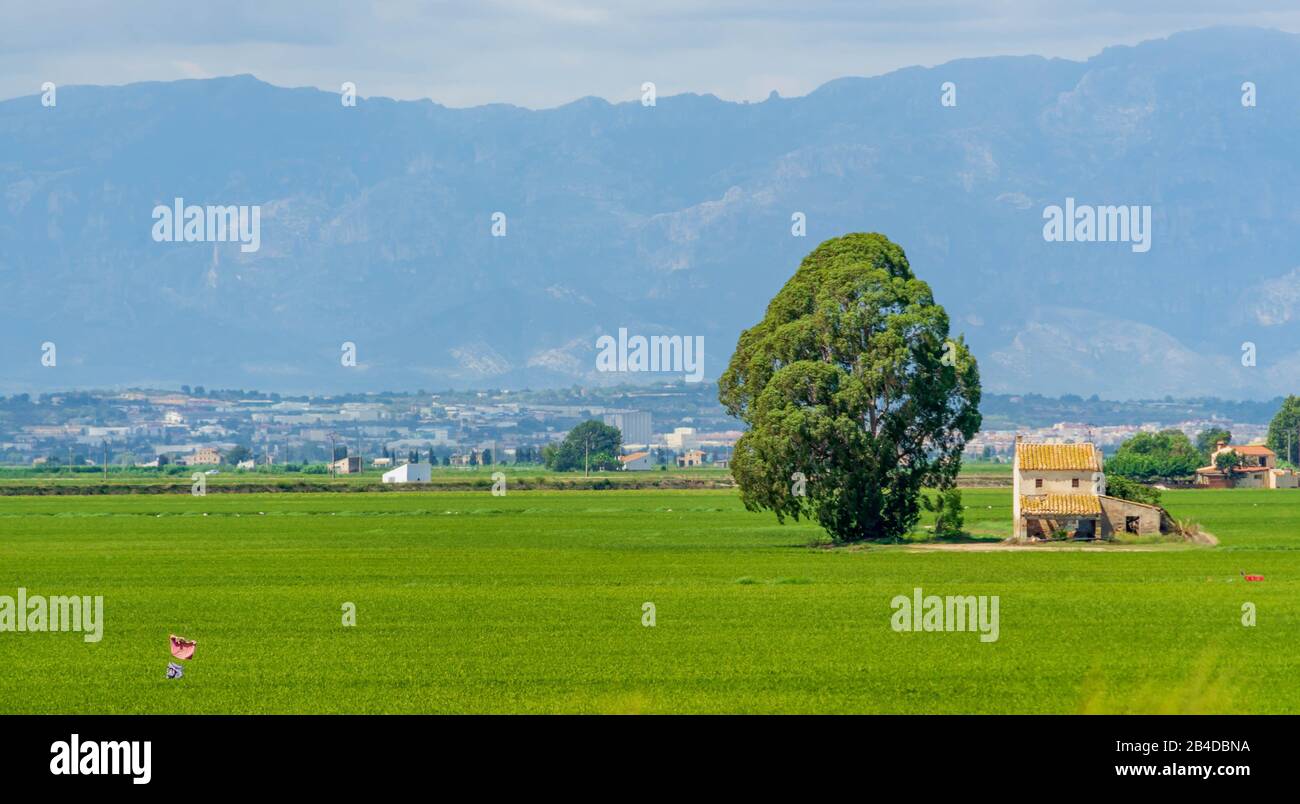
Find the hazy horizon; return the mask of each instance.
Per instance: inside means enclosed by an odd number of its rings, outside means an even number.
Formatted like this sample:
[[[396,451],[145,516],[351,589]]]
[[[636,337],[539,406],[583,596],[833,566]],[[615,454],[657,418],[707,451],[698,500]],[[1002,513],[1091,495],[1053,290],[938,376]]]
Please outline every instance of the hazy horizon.
[[[1155,2],[1139,8],[1115,2],[1049,3],[1015,0],[981,8],[950,0],[916,3],[894,0],[863,6],[826,0],[788,8],[776,2],[723,2],[704,7],[676,0],[649,8],[630,2],[569,3],[498,0],[463,9],[447,3],[320,3],[307,15],[246,0],[236,0],[213,9],[193,8],[181,19],[163,2],[90,5],[58,1],[8,9],[0,40],[0,98],[26,97],[48,80],[60,85],[106,85],[252,74],[274,85],[335,91],[344,80],[356,83],[360,96],[431,100],[457,109],[501,102],[531,109],[553,108],[591,96],[618,102],[637,99],[643,81],[655,81],[661,96],[689,93],[712,94],[731,101],[760,101],[774,90],[787,97],[805,95],[835,78],[877,76],[912,66],[930,67],[964,58],[1031,55],[1080,61],[1113,46],[1126,46],[1188,30],[1217,26],[1300,30],[1300,9],[1278,9],[1275,3],[1246,1],[1225,12],[1206,2]]]

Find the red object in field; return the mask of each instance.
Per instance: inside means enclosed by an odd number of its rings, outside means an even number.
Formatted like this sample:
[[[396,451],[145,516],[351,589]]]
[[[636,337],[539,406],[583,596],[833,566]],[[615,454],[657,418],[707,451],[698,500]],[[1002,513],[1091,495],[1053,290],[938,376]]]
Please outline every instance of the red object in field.
[[[186,660],[192,659],[196,648],[196,642],[184,639],[175,635],[170,635],[170,645],[172,655],[179,659]]]
[[[1260,575],[1245,575],[1245,581],[1264,581],[1264,576]]]

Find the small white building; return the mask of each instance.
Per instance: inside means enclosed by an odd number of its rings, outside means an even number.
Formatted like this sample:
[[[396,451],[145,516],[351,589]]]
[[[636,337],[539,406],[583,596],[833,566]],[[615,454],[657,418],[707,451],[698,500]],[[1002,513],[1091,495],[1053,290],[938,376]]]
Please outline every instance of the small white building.
[[[384,473],[382,477],[382,483],[426,483],[431,481],[431,465],[426,463],[406,463]]]
[[[618,457],[625,471],[647,471],[653,469],[651,462],[651,454],[647,451],[640,451]]]

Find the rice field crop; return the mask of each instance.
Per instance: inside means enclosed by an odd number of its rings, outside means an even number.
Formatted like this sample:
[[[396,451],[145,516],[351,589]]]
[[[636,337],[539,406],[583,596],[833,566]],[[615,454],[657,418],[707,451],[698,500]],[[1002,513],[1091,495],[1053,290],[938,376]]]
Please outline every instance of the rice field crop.
[[[981,545],[827,548],[816,526],[745,511],[734,490],[611,490],[601,491],[513,491],[495,498],[487,490],[407,493],[146,495],[0,498],[0,595],[103,595],[102,640],[87,643],[80,634],[0,631],[0,713],[571,712],[628,713],[690,712],[1300,712],[1295,669],[1300,635],[1300,491],[1166,491],[1165,503],[1176,517],[1195,519],[1220,539],[1220,545],[1055,546],[1016,550]],[[891,600],[919,588],[927,595],[999,596],[1000,620],[996,642],[969,631],[900,633],[891,628]],[[967,530],[991,539],[1010,531],[1009,489],[965,489]],[[198,641],[181,679],[165,678],[170,633]],[[1254,605],[1256,625],[1242,625],[1246,603]],[[344,625],[345,603],[355,606],[355,625]]]

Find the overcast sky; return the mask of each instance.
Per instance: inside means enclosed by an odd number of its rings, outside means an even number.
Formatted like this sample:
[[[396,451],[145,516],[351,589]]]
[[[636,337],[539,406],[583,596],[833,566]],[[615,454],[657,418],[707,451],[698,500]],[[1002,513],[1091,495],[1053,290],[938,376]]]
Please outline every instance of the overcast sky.
[[[1126,44],[1208,25],[1256,25],[1300,32],[1300,10],[1294,2],[1167,0],[1104,2],[1097,0],[990,0],[983,2],[924,0],[769,2],[765,0],[477,0],[462,2],[334,0],[294,3],[265,0],[229,0],[207,5],[155,0],[125,3],[102,0],[5,0],[0,19],[0,99],[38,93],[41,82],[110,84],[251,73],[272,84],[338,90],[342,81],[356,82],[359,95],[431,99],[453,107],[502,102],[536,108],[556,106],[590,94],[617,101],[638,98],[642,81],[655,81],[660,96],[688,92],[712,93],[729,100],[761,99],[774,89],[785,96],[801,95],[836,77],[874,75],[909,65],[933,65],[961,57],[1034,53],[1082,60],[1111,44]]]

